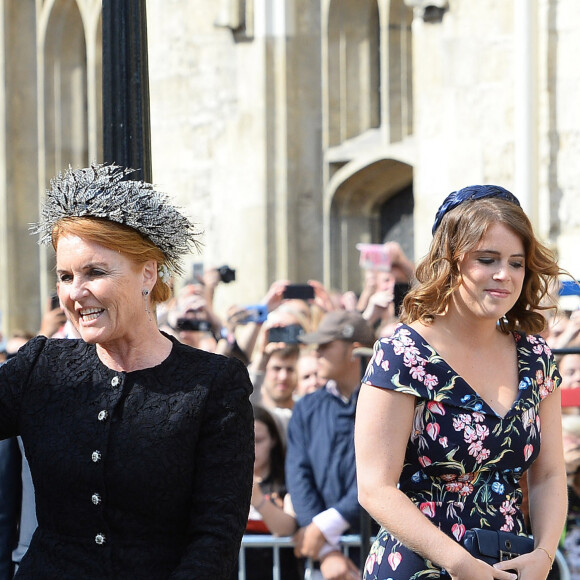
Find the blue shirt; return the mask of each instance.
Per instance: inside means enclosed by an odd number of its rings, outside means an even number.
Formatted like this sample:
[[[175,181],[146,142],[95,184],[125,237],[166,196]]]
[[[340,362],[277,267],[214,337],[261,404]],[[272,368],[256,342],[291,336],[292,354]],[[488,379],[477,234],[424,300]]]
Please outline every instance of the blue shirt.
[[[360,524],[360,507],[357,496],[357,490],[354,445],[354,426],[356,405],[358,394],[358,389],[347,403],[330,392],[326,387],[300,399],[295,405],[288,429],[288,444],[286,460],[286,481],[300,528],[309,524],[314,516],[330,508],[335,508],[341,515],[356,531]]]

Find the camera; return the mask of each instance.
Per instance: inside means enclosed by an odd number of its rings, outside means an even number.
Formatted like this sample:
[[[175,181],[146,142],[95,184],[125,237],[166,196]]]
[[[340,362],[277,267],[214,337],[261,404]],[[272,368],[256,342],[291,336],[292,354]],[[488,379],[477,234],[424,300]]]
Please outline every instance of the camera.
[[[218,271],[219,275],[222,282],[226,284],[236,280],[236,271],[228,266],[224,265],[220,267],[219,266]]]
[[[211,331],[211,324],[206,320],[202,320],[186,318],[178,318],[176,325],[176,330],[187,331],[203,331],[201,332]]]
[[[283,293],[283,299],[300,299],[305,300],[314,299],[315,297],[314,287],[309,284],[289,284],[285,289]]]
[[[261,304],[245,306],[246,316],[240,322],[241,324],[256,323],[262,323],[266,321],[268,314],[268,310],[267,305]]]
[[[304,334],[304,328],[299,324],[292,324],[287,326],[273,327],[268,330],[268,341],[275,343],[279,342],[289,344],[300,344],[299,337]]]

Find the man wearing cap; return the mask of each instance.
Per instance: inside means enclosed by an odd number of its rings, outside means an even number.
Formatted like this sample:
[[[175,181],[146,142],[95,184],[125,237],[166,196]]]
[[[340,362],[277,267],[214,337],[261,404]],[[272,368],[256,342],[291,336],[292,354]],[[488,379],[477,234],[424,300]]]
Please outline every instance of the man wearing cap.
[[[303,556],[319,560],[323,576],[335,578],[359,578],[360,574],[355,564],[341,552],[339,544],[340,536],[349,528],[353,531],[359,528],[360,510],[357,495],[354,444],[354,419],[361,374],[361,363],[356,351],[362,347],[371,347],[375,339],[373,332],[361,314],[355,311],[336,310],[325,314],[316,331],[299,337],[302,343],[317,345],[319,376],[327,382],[323,388],[301,399],[296,403],[288,429],[288,446],[286,464],[286,476],[288,488],[300,528],[295,537],[296,552]]]

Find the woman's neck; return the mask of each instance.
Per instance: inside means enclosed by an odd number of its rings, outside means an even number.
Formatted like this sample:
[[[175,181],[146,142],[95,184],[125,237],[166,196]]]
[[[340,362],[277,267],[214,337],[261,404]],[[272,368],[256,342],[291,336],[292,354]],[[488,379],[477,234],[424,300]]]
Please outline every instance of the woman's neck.
[[[160,332],[156,330],[145,338],[140,337],[135,340],[119,340],[113,343],[105,344],[97,343],[97,353],[102,363],[113,370],[121,372],[130,372],[154,367],[162,363],[169,355],[172,349],[172,344],[170,340]]]

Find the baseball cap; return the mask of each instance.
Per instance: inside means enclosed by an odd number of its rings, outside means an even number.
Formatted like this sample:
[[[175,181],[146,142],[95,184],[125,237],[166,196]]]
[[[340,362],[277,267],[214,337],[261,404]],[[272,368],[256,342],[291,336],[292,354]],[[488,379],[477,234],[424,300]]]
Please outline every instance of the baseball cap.
[[[359,312],[354,311],[336,310],[328,313],[323,317],[317,329],[313,332],[305,334],[299,337],[300,342],[308,344],[326,344],[335,340],[344,340],[352,343],[358,342],[365,346],[372,346],[375,341],[374,333],[366,321]]]

